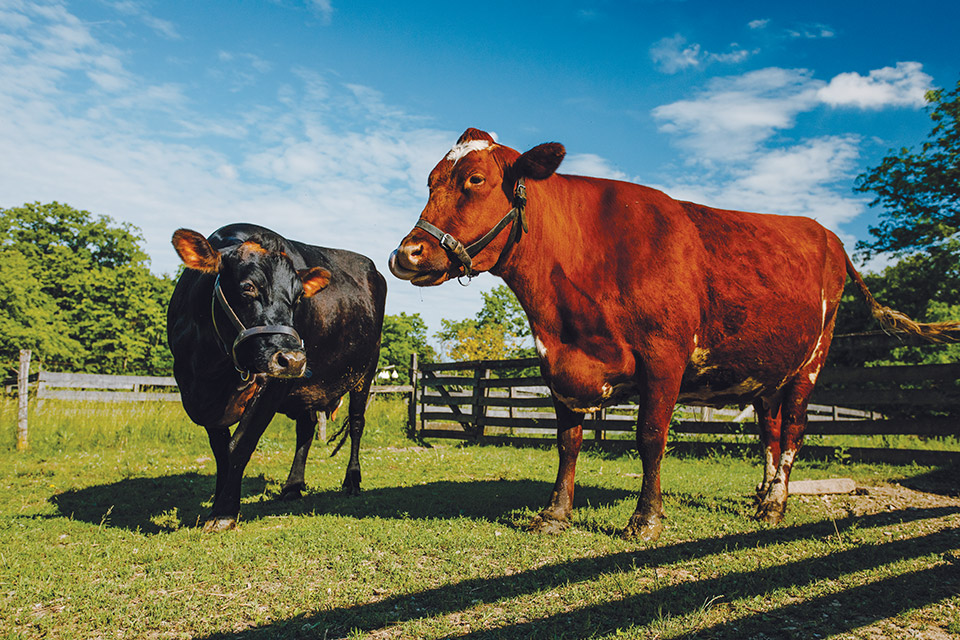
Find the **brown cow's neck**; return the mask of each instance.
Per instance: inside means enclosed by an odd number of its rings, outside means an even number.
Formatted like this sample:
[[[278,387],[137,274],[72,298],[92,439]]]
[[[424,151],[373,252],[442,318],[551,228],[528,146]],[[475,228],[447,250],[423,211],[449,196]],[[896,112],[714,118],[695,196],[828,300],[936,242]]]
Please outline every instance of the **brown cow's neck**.
[[[509,251],[500,264],[490,272],[500,276],[517,297],[535,329],[538,324],[550,321],[557,313],[555,293],[545,289],[561,270],[569,277],[580,273],[592,260],[577,250],[582,244],[585,228],[590,222],[582,202],[590,196],[589,182],[577,178],[577,189],[571,189],[570,176],[555,175],[545,181],[527,181],[527,203],[526,214],[530,230]]]

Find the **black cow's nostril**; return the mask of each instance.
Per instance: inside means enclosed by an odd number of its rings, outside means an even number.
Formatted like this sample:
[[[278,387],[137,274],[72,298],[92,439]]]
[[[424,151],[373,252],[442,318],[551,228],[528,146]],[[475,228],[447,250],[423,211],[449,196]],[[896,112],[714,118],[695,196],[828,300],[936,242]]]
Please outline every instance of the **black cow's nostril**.
[[[291,350],[287,351],[279,351],[274,354],[271,359],[272,368],[275,375],[286,375],[299,376],[304,374],[306,363],[306,354],[300,350]]]
[[[418,256],[422,255],[424,248],[423,243],[418,243],[409,251],[409,255],[414,256]]]

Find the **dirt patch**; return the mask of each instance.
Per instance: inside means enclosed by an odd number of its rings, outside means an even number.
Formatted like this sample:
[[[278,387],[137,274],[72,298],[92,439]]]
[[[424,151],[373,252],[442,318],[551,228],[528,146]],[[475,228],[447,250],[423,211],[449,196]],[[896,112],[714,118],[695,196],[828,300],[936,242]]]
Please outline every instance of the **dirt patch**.
[[[825,505],[845,514],[858,516],[911,509],[925,509],[951,507],[960,508],[960,497],[946,494],[922,491],[896,484],[877,486],[858,486],[855,494],[812,496],[795,496],[802,502],[820,501]]]

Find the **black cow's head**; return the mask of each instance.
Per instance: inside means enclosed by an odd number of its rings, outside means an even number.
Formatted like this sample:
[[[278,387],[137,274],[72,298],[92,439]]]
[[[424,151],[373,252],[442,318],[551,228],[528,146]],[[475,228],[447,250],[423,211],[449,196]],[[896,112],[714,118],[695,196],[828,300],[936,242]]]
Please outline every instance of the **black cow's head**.
[[[282,239],[272,234],[255,234],[242,243],[220,251],[213,247],[202,234],[186,229],[179,229],[174,233],[172,243],[187,269],[215,275],[225,303],[218,303],[215,288],[211,295],[216,328],[228,351],[232,351],[236,367],[243,372],[261,373],[275,377],[301,377],[306,372],[306,353],[293,327],[294,310],[301,297],[310,297],[328,285],[331,273],[319,267],[297,271],[285,253]],[[230,317],[231,311],[242,326],[237,327]]]

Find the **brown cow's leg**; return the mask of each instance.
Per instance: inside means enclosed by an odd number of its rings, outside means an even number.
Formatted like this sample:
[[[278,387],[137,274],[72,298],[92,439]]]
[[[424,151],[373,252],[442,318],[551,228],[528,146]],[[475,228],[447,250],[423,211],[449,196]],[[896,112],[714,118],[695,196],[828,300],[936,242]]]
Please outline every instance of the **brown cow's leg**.
[[[760,520],[773,524],[779,523],[785,514],[788,491],[789,478],[796,455],[801,445],[806,424],[806,411],[808,399],[814,385],[801,378],[793,382],[782,405],[782,422],[780,432],[780,454],[776,471],[759,503],[755,517]]]
[[[533,518],[529,526],[529,530],[541,533],[558,533],[567,527],[570,513],[572,509],[574,493],[576,464],[582,441],[582,426],[583,414],[573,412],[554,398],[558,425],[558,433],[557,437],[559,458],[559,467],[556,481],[546,508]]]
[[[758,501],[763,501],[777,472],[781,450],[781,406],[778,402],[769,407],[759,400],[753,405],[756,412],[760,436],[760,441],[764,457],[764,469],[763,480],[756,490]]]
[[[296,418],[296,451],[288,477],[280,493],[280,500],[294,500],[301,497],[301,492],[306,489],[305,480],[305,466],[310,448],[315,435],[318,419],[316,410],[307,410]]]
[[[818,340],[811,358],[801,369],[787,388],[781,407],[782,421],[780,432],[780,456],[777,471],[758,507],[755,518],[773,524],[779,523],[784,517],[789,490],[789,477],[802,442],[807,420],[806,416],[808,403],[818,375],[826,358],[832,338],[836,314],[836,308],[828,317],[824,302],[825,325],[822,333]]]
[[[267,383],[261,386],[258,395],[254,397],[244,412],[239,425],[229,443],[229,456],[226,475],[222,488],[216,495],[210,514],[203,528],[204,532],[217,532],[235,528],[240,509],[241,483],[245,468],[260,438],[273,417],[278,406],[286,392],[284,385]]]
[[[638,537],[643,540],[652,542],[658,540],[663,528],[663,510],[660,480],[660,471],[662,459],[665,451],[670,420],[679,390],[679,377],[675,380],[661,378],[655,383],[648,383],[646,392],[639,400],[640,406],[637,429],[637,444],[642,463],[643,477],[638,505],[623,532],[624,537],[630,538]]]

